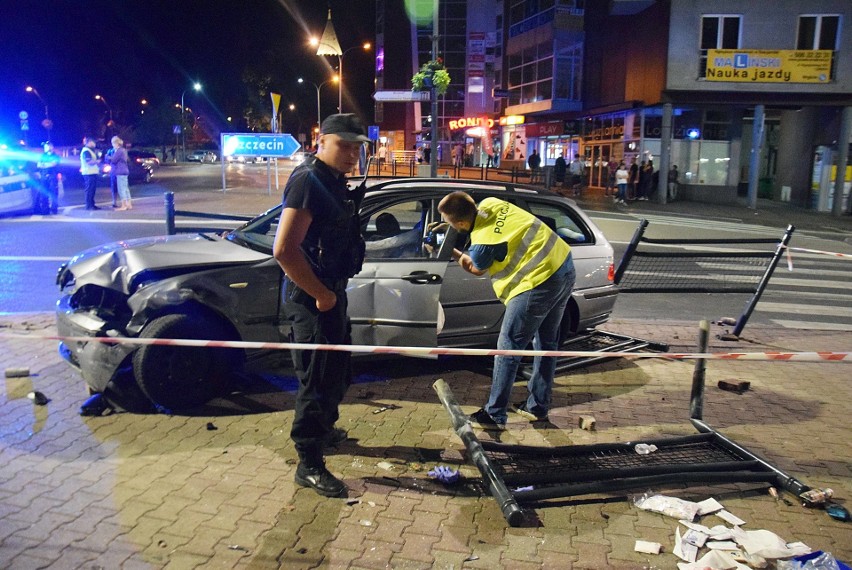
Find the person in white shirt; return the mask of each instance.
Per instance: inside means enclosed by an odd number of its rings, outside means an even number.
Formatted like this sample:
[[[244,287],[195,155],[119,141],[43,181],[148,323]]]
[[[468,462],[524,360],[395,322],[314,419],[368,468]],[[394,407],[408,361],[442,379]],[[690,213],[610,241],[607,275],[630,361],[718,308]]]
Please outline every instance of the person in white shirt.
[[[100,208],[95,205],[95,197],[97,185],[97,180],[99,172],[98,156],[95,150],[96,144],[94,138],[90,137],[84,137],[83,142],[83,147],[80,154],[81,167],[80,171],[83,177],[84,182],[85,210],[99,210]]]
[[[629,172],[625,166],[624,162],[620,162],[616,171],[615,176],[616,185],[618,189],[616,196],[614,198],[614,202],[622,204],[626,204],[626,193],[629,176]]]

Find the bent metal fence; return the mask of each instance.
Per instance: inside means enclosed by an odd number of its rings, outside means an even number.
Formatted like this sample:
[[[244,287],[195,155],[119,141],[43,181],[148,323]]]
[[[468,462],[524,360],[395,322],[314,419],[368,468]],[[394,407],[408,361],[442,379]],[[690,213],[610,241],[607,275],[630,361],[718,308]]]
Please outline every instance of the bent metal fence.
[[[796,228],[789,224],[781,240],[764,238],[746,239],[653,239],[643,236],[650,222],[642,219],[615,272],[615,282],[619,287],[620,293],[748,293],[753,294],[737,321],[732,335],[736,338],[740,335],[770,279]],[[760,244],[775,245],[774,251],[757,249]],[[756,246],[750,250],[742,249],[749,246]]]

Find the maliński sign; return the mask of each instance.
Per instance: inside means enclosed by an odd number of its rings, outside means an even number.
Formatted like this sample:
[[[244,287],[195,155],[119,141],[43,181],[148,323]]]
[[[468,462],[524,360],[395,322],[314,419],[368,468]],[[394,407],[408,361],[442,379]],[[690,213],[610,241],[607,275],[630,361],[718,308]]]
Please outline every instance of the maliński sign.
[[[705,80],[721,82],[788,83],[826,83],[830,81],[830,74],[833,51],[829,50],[708,50]]]

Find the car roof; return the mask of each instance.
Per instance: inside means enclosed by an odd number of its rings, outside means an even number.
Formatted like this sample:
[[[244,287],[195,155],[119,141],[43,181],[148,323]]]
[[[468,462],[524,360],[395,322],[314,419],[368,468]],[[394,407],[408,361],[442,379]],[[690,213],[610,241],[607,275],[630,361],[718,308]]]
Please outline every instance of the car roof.
[[[470,193],[488,193],[498,197],[502,196],[508,199],[527,198],[533,196],[546,200],[567,201],[573,204],[574,201],[542,187],[503,181],[474,180],[443,178],[407,178],[389,179],[385,178],[367,179],[367,193],[371,196],[388,193],[423,192],[448,193],[456,191],[462,191]]]

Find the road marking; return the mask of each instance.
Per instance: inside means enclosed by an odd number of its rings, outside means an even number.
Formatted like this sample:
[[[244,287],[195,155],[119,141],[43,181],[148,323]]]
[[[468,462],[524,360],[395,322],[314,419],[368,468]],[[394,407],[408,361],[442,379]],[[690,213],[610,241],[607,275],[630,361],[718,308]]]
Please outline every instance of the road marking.
[[[812,315],[840,317],[852,317],[852,308],[820,305],[808,305],[784,303],[764,302],[758,302],[755,308],[756,312],[773,313],[781,313],[799,315]]]
[[[817,322],[782,320],[771,319],[771,322],[783,327],[792,329],[815,330],[824,330],[845,331],[852,332],[852,324]]]
[[[160,220],[132,218],[111,219],[103,218],[71,218],[58,216],[54,217],[31,216],[23,218],[15,218],[4,220],[4,223],[28,223],[37,222],[60,223],[92,223],[115,224],[153,224],[165,226],[165,219]],[[243,220],[200,220],[196,221],[190,220],[176,220],[176,225],[201,226],[212,224],[218,224],[233,223],[235,226],[246,222]]]

